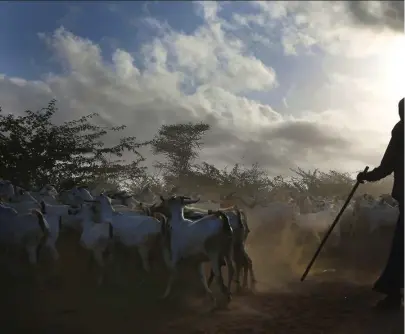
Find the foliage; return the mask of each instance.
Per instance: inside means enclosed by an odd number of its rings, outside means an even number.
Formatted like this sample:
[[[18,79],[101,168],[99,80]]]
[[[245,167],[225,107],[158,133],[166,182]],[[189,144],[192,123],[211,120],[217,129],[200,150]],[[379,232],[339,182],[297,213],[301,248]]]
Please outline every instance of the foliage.
[[[198,166],[194,166],[193,173],[191,177],[197,180],[194,184],[197,183],[199,187],[208,186],[219,188],[222,195],[226,196],[233,192],[237,192],[239,191],[250,194],[261,193],[270,190],[271,181],[265,170],[261,169],[257,163],[249,167],[243,166],[236,164],[229,170],[226,168],[221,170],[210,164],[204,162]]]
[[[194,183],[188,181],[188,184],[194,187],[197,185],[202,192],[206,192],[213,193],[213,189],[224,197],[228,196],[233,193],[261,201],[268,201],[278,197],[285,198],[285,195],[303,194],[316,197],[331,198],[339,197],[344,200],[350,192],[356,180],[348,174],[333,170],[326,172],[322,172],[316,169],[312,171],[305,171],[300,168],[296,170],[290,170],[295,174],[289,179],[279,175],[272,178],[268,176],[268,173],[257,164],[254,164],[250,167],[243,166],[236,164],[229,170],[226,168],[221,170],[210,164],[204,162],[200,165],[196,166],[191,177],[195,179]],[[376,196],[389,193],[392,185],[392,178],[389,177],[379,182],[363,184],[358,190],[358,194],[366,193]]]
[[[356,180],[348,174],[333,170],[326,172],[322,172],[318,170],[309,171],[305,171],[300,168],[291,171],[295,174],[289,178],[285,178],[279,175],[272,178],[268,176],[267,172],[257,164],[252,165],[250,168],[237,164],[228,171],[227,169],[219,170],[214,166],[203,162],[196,170],[195,175],[199,181],[199,184],[206,184],[205,190],[209,192],[209,188],[215,188],[217,193],[218,192],[224,196],[233,193],[264,201],[268,201],[278,197],[278,195],[288,194],[290,195],[299,194],[303,194],[317,197],[330,198],[338,197],[344,200],[350,192]],[[390,193],[392,185],[392,176],[381,181],[362,185],[357,192],[359,194],[367,193],[377,197],[382,194]]]
[[[131,193],[150,201],[154,194],[166,194],[176,190],[180,192],[228,196],[233,193],[267,201],[283,193],[301,193],[322,197],[346,197],[355,181],[349,174],[336,171],[322,172],[318,170],[305,171],[300,168],[291,171],[295,174],[288,179],[282,176],[270,177],[267,172],[258,165],[244,166],[237,164],[230,168],[220,169],[206,162],[196,164],[203,142],[203,137],[211,127],[204,123],[190,123],[163,125],[153,139],[147,143],[138,143],[135,137],[123,137],[117,145],[108,147],[103,142],[103,137],[112,131],[122,131],[126,126],[104,128],[91,122],[98,114],[93,114],[58,125],[51,122],[58,109],[54,100],[45,108],[35,112],[28,110],[21,116],[0,114],[0,177],[26,188],[34,188],[50,182],[61,188],[69,188],[75,185],[88,185],[90,189],[97,187],[97,191],[126,189]],[[141,164],[144,160],[138,150],[141,146],[151,144],[153,154],[164,156],[164,161],[156,163],[156,167],[161,171],[162,175],[152,175]],[[367,193],[377,196],[383,193],[389,193],[393,178],[388,178],[383,181],[364,185],[359,188],[359,193]],[[132,152],[135,160],[127,163],[122,159],[124,151]]]
[[[143,201],[150,202],[154,201],[156,194],[166,194],[166,188],[164,184],[161,179],[156,175],[146,174],[141,177],[131,180],[131,182],[127,183],[125,187],[128,191],[128,193],[132,194],[138,199]]]
[[[47,107],[35,112],[29,110],[25,111],[23,116],[17,116],[13,114],[5,115],[0,113],[0,158],[2,162],[0,166],[0,175],[18,185],[29,188],[49,183],[59,186],[71,183],[87,183],[101,175],[111,179],[118,180],[138,176],[145,171],[138,165],[144,159],[137,150],[143,144],[137,142],[135,137],[123,137],[116,146],[106,147],[101,138],[111,131],[122,131],[126,126],[113,127],[107,128],[96,125],[90,122],[98,114],[93,114],[58,125],[52,123],[52,118],[58,110],[56,106],[56,101],[52,100]],[[120,159],[125,151],[135,153],[136,161],[126,163]]]
[[[202,137],[211,127],[207,124],[202,122],[194,124],[190,122],[181,124],[164,125],[159,129],[157,134],[152,141],[152,149],[154,154],[162,154],[167,161],[156,163],[156,167],[162,170],[166,180],[175,179],[187,176],[192,169],[192,165],[197,157],[202,145]]]
[[[353,185],[354,181],[349,174],[332,170],[327,173],[316,170],[306,172],[300,168],[292,171],[297,175],[292,178],[292,183],[299,192],[309,193],[314,196],[332,197],[333,196],[343,196],[349,193]]]

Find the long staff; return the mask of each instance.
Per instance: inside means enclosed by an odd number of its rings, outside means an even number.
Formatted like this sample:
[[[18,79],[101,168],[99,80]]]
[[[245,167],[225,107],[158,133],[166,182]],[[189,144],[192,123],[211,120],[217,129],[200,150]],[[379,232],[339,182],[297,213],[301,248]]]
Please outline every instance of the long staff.
[[[314,255],[308,265],[300,280],[302,282],[304,281],[315,261],[327,240],[329,236],[338,222],[341,216],[345,210],[357,189],[360,184],[361,183],[357,181],[355,185],[353,187],[346,201],[335,219],[329,228]],[[370,167],[366,166],[363,172],[366,173]]]

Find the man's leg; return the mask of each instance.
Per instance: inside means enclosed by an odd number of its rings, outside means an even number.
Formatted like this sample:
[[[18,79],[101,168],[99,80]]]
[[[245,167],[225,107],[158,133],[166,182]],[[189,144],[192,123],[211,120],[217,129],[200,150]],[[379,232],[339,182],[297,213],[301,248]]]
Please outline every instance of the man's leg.
[[[373,289],[378,292],[386,294],[386,298],[382,300],[377,304],[377,308],[386,309],[395,309],[400,308],[402,296],[401,295],[401,290],[404,285],[404,206],[401,202],[399,207],[400,211],[399,217],[396,225],[390,253],[385,269],[375,284]]]

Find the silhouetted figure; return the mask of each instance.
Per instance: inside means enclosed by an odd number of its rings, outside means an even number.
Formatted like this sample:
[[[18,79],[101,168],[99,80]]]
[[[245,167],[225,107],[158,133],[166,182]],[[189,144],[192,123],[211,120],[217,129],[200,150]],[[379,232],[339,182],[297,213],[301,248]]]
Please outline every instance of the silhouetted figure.
[[[404,119],[404,98],[398,104],[400,120],[394,127],[391,133],[391,139],[379,166],[367,173],[362,172],[358,174],[357,179],[359,182],[368,181],[377,181],[384,178],[394,172],[394,183],[391,196],[399,202],[399,210],[400,212],[396,226],[389,257],[385,268],[383,272],[376,282],[373,289],[378,292],[385,294],[387,296],[376,305],[378,309],[399,309],[401,306],[401,290],[404,286]]]

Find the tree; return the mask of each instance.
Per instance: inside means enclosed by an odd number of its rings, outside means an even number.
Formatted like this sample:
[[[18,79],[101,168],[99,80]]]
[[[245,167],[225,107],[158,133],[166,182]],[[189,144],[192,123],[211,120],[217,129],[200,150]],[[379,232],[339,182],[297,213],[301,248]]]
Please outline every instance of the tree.
[[[219,194],[222,199],[228,198],[229,199],[235,196],[247,195],[253,198],[259,198],[264,199],[268,193],[272,184],[265,170],[260,167],[258,163],[253,164],[249,167],[243,166],[239,164],[235,164],[232,169],[228,170],[227,168],[219,169],[213,165],[204,162],[199,165],[194,167],[192,171],[194,177],[197,181],[199,188],[204,192],[211,193],[212,190]]]
[[[0,177],[7,179],[18,185],[28,188],[36,187],[49,183],[59,186],[90,182],[100,176],[116,181],[137,177],[145,172],[139,165],[144,159],[137,149],[146,143],[138,143],[135,137],[123,137],[117,145],[106,147],[101,138],[110,131],[122,131],[126,126],[112,127],[103,127],[91,123],[91,119],[97,116],[96,113],[57,125],[52,123],[52,118],[58,110],[56,106],[56,101],[52,100],[47,107],[35,112],[28,110],[21,116],[3,114],[0,107]],[[134,161],[127,163],[120,159],[125,151],[133,152],[136,157]]]
[[[162,195],[166,194],[166,190],[162,181],[156,173],[155,175],[145,174],[145,175],[133,181],[126,184],[126,188],[130,194],[134,195],[137,199],[141,201],[152,202],[154,201],[157,195]]]
[[[156,163],[155,167],[162,169],[166,182],[186,177],[190,174],[193,163],[198,156],[198,152],[201,148],[203,135],[211,128],[207,123],[190,123],[184,123],[168,125],[162,125],[157,134],[151,143],[154,154],[161,154],[166,158],[166,162],[162,162]]]
[[[331,170],[328,172],[322,172],[316,169],[312,171],[305,171],[300,168],[296,170],[291,170],[297,175],[291,178],[290,185],[298,192],[314,196],[325,197],[335,197],[346,198],[355,183],[355,179],[349,174]],[[368,183],[363,185],[357,190],[356,194],[360,195],[366,193],[374,196],[378,196],[384,193],[388,193],[391,191],[392,183],[392,177],[388,177],[378,182]]]

